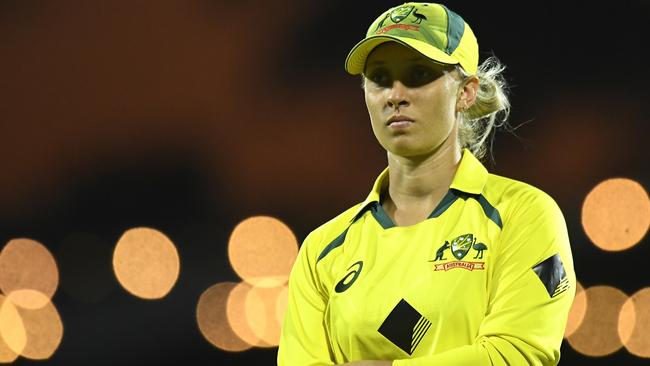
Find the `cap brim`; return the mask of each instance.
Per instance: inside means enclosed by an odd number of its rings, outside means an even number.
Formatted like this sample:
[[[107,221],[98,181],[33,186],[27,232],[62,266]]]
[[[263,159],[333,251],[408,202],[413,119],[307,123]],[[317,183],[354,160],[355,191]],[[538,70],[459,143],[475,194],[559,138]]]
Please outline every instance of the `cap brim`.
[[[361,74],[364,70],[367,57],[374,49],[381,44],[392,41],[399,43],[416,51],[436,62],[447,64],[459,64],[459,61],[450,56],[437,48],[427,43],[411,38],[386,35],[376,35],[364,39],[355,45],[348,55],[345,62],[345,68],[347,72],[354,75]]]

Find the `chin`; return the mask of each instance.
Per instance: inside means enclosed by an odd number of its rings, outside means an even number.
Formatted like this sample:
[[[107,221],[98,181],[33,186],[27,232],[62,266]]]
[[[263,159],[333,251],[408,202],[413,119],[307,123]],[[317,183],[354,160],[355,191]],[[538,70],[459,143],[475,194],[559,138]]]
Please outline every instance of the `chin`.
[[[382,145],[386,151],[393,155],[408,158],[428,157],[438,150],[444,143],[433,144],[430,140],[425,143],[421,141],[413,141],[413,139],[405,138],[396,138],[398,139],[393,139],[386,144],[382,144]]]
[[[426,149],[421,146],[419,146],[412,144],[401,142],[399,143],[394,143],[389,146],[384,148],[389,152],[394,155],[409,158],[427,155],[428,152],[430,152],[430,149]]]

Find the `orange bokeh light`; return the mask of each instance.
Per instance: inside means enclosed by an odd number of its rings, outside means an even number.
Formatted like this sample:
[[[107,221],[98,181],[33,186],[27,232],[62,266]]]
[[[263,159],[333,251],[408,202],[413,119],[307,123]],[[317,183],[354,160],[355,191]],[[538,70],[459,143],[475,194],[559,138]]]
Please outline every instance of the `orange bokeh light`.
[[[627,295],[617,288],[606,286],[594,286],[584,290],[587,304],[585,316],[581,324],[567,339],[570,345],[578,352],[590,356],[604,356],[615,352],[623,346],[618,334],[618,323],[619,313],[623,305],[628,298]]]
[[[27,337],[21,317],[14,305],[4,296],[0,293],[0,363],[6,363],[13,362],[23,350],[27,342]]]
[[[63,325],[59,315],[53,303],[47,301],[45,306],[38,309],[17,308],[18,312],[23,323],[27,338],[27,341],[24,348],[19,354],[23,357],[36,360],[44,360],[50,358],[60,344],[63,334]],[[45,302],[47,297],[41,294],[42,299],[40,301]]]
[[[584,319],[587,309],[587,298],[582,286],[578,281],[577,285],[575,297],[568,317],[567,324],[565,331],[565,337],[571,336],[579,327],[582,323]]]
[[[227,315],[227,304],[229,295],[236,285],[235,283],[227,282],[213,285],[202,293],[198,301],[196,314],[198,326],[201,333],[209,343],[220,349],[233,352],[242,351],[249,349],[251,345],[238,337],[233,331],[229,323]]]
[[[277,319],[277,313],[276,306],[278,302],[278,297],[282,292],[285,286],[275,287],[258,287],[251,288],[247,296],[245,305],[248,322],[256,336],[260,337],[261,341],[258,347],[271,347],[278,346],[280,337],[281,325]]]
[[[119,283],[129,292],[135,296],[145,299],[159,299],[167,295],[177,281],[180,269],[180,259],[176,248],[170,239],[159,231],[149,228],[134,228],[125,232],[119,240],[115,248],[113,256],[113,268]]]
[[[278,219],[266,216],[257,216],[246,219],[237,225],[230,236],[228,247],[228,254],[230,262],[235,272],[244,280],[257,287],[276,287],[285,284],[288,280],[289,274],[297,256],[298,246],[296,238],[290,228]]]
[[[644,288],[633,295],[626,301],[621,310],[619,317],[619,324],[618,329],[621,340],[629,352],[639,357],[650,358],[650,288]]]
[[[650,225],[650,198],[642,185],[635,181],[623,178],[612,178],[602,182],[592,189],[586,197],[582,209],[582,224],[586,234],[595,245],[604,250],[611,251],[618,251],[627,249],[637,244],[646,234]]]
[[[282,290],[279,293],[277,299],[275,308],[276,310],[276,318],[279,325],[282,326],[284,319],[284,317],[288,303],[288,287],[284,286]]]
[[[266,326],[266,313],[262,299],[255,293],[251,294],[253,298],[249,299],[249,295],[253,286],[246,282],[239,282],[229,294],[227,302],[227,319],[232,329],[240,339],[253,346],[267,346],[262,341],[258,331],[254,331],[253,328],[259,328],[264,329]],[[254,315],[254,321],[250,320],[248,314],[261,314],[261,317]]]
[[[271,287],[253,286],[246,282],[240,282],[230,294],[228,301],[228,319],[232,328],[239,337],[250,344],[260,348],[274,347],[279,344],[281,325],[279,314],[283,316],[286,305],[287,286]],[[285,308],[277,308],[281,305]]]
[[[21,238],[9,241],[0,253],[0,288],[11,300],[17,306],[30,309],[37,309],[47,305],[55,292],[59,281],[59,274],[55,259],[45,246],[38,242],[30,239]]]

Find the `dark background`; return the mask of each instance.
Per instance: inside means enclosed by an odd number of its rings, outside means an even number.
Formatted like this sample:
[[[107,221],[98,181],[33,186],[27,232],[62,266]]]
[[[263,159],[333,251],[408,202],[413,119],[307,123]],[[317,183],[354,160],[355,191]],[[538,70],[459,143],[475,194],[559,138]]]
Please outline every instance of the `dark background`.
[[[275,216],[289,225],[301,241],[309,231],[364,198],[385,163],[385,154],[372,136],[358,77],[348,76],[343,69],[344,58],[377,15],[400,2],[385,1],[297,0],[232,2],[201,0],[156,1],[0,0],[0,243],[19,237],[34,238],[47,246],[58,260],[62,282],[53,300],[64,323],[64,339],[51,360],[36,362],[19,358],[16,364],[90,365],[274,364],[277,348],[228,354],[213,347],[199,334],[194,315],[199,294],[213,283],[238,280],[228,263],[226,245],[230,231],[241,219],[260,214]],[[508,67],[506,75],[512,86],[512,124],[521,125],[516,136],[497,133],[491,172],[531,183],[553,196],[562,208],[569,227],[578,279],[586,287],[603,284],[620,288],[629,295],[650,284],[650,276],[642,268],[649,253],[647,238],[628,252],[606,253],[592,245],[580,225],[580,210],[585,195],[602,179],[627,176],[650,188],[647,158],[647,104],[650,97],[646,53],[650,7],[646,1],[595,2],[591,1],[500,2],[486,1],[449,1],[448,7],[462,15],[478,36],[482,60],[494,52]],[[144,301],[125,293],[113,279],[110,264],[111,249],[124,230],[139,226],[155,227],[169,236],[177,246],[181,259],[180,278],[169,295],[160,301]],[[565,341],[560,365],[647,365],[623,349],[608,357],[592,358],[579,355]],[[85,264],[106,268],[86,298],[73,297]],[[94,250],[71,252],[67,243],[92,242]]]

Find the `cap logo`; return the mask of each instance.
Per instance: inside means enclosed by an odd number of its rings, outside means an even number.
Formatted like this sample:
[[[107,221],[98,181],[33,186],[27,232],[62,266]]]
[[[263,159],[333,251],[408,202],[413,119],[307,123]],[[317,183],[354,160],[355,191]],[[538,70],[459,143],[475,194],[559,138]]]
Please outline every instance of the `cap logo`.
[[[401,6],[391,11],[390,16],[391,20],[395,23],[399,23],[407,17],[413,11],[414,7],[415,6]]]
[[[376,34],[382,34],[394,29],[400,29],[410,31],[419,31],[420,27],[416,25],[400,24],[393,24],[376,31]]]
[[[478,58],[478,46],[475,36],[461,17],[441,4],[425,3],[407,3],[389,9],[376,18],[365,33],[365,39],[357,43],[347,56],[346,63],[346,70],[352,74],[358,73],[369,52],[379,44],[390,39],[412,47],[424,55],[436,61],[449,64],[460,64],[468,73],[475,74]],[[374,40],[375,36],[381,41]]]

